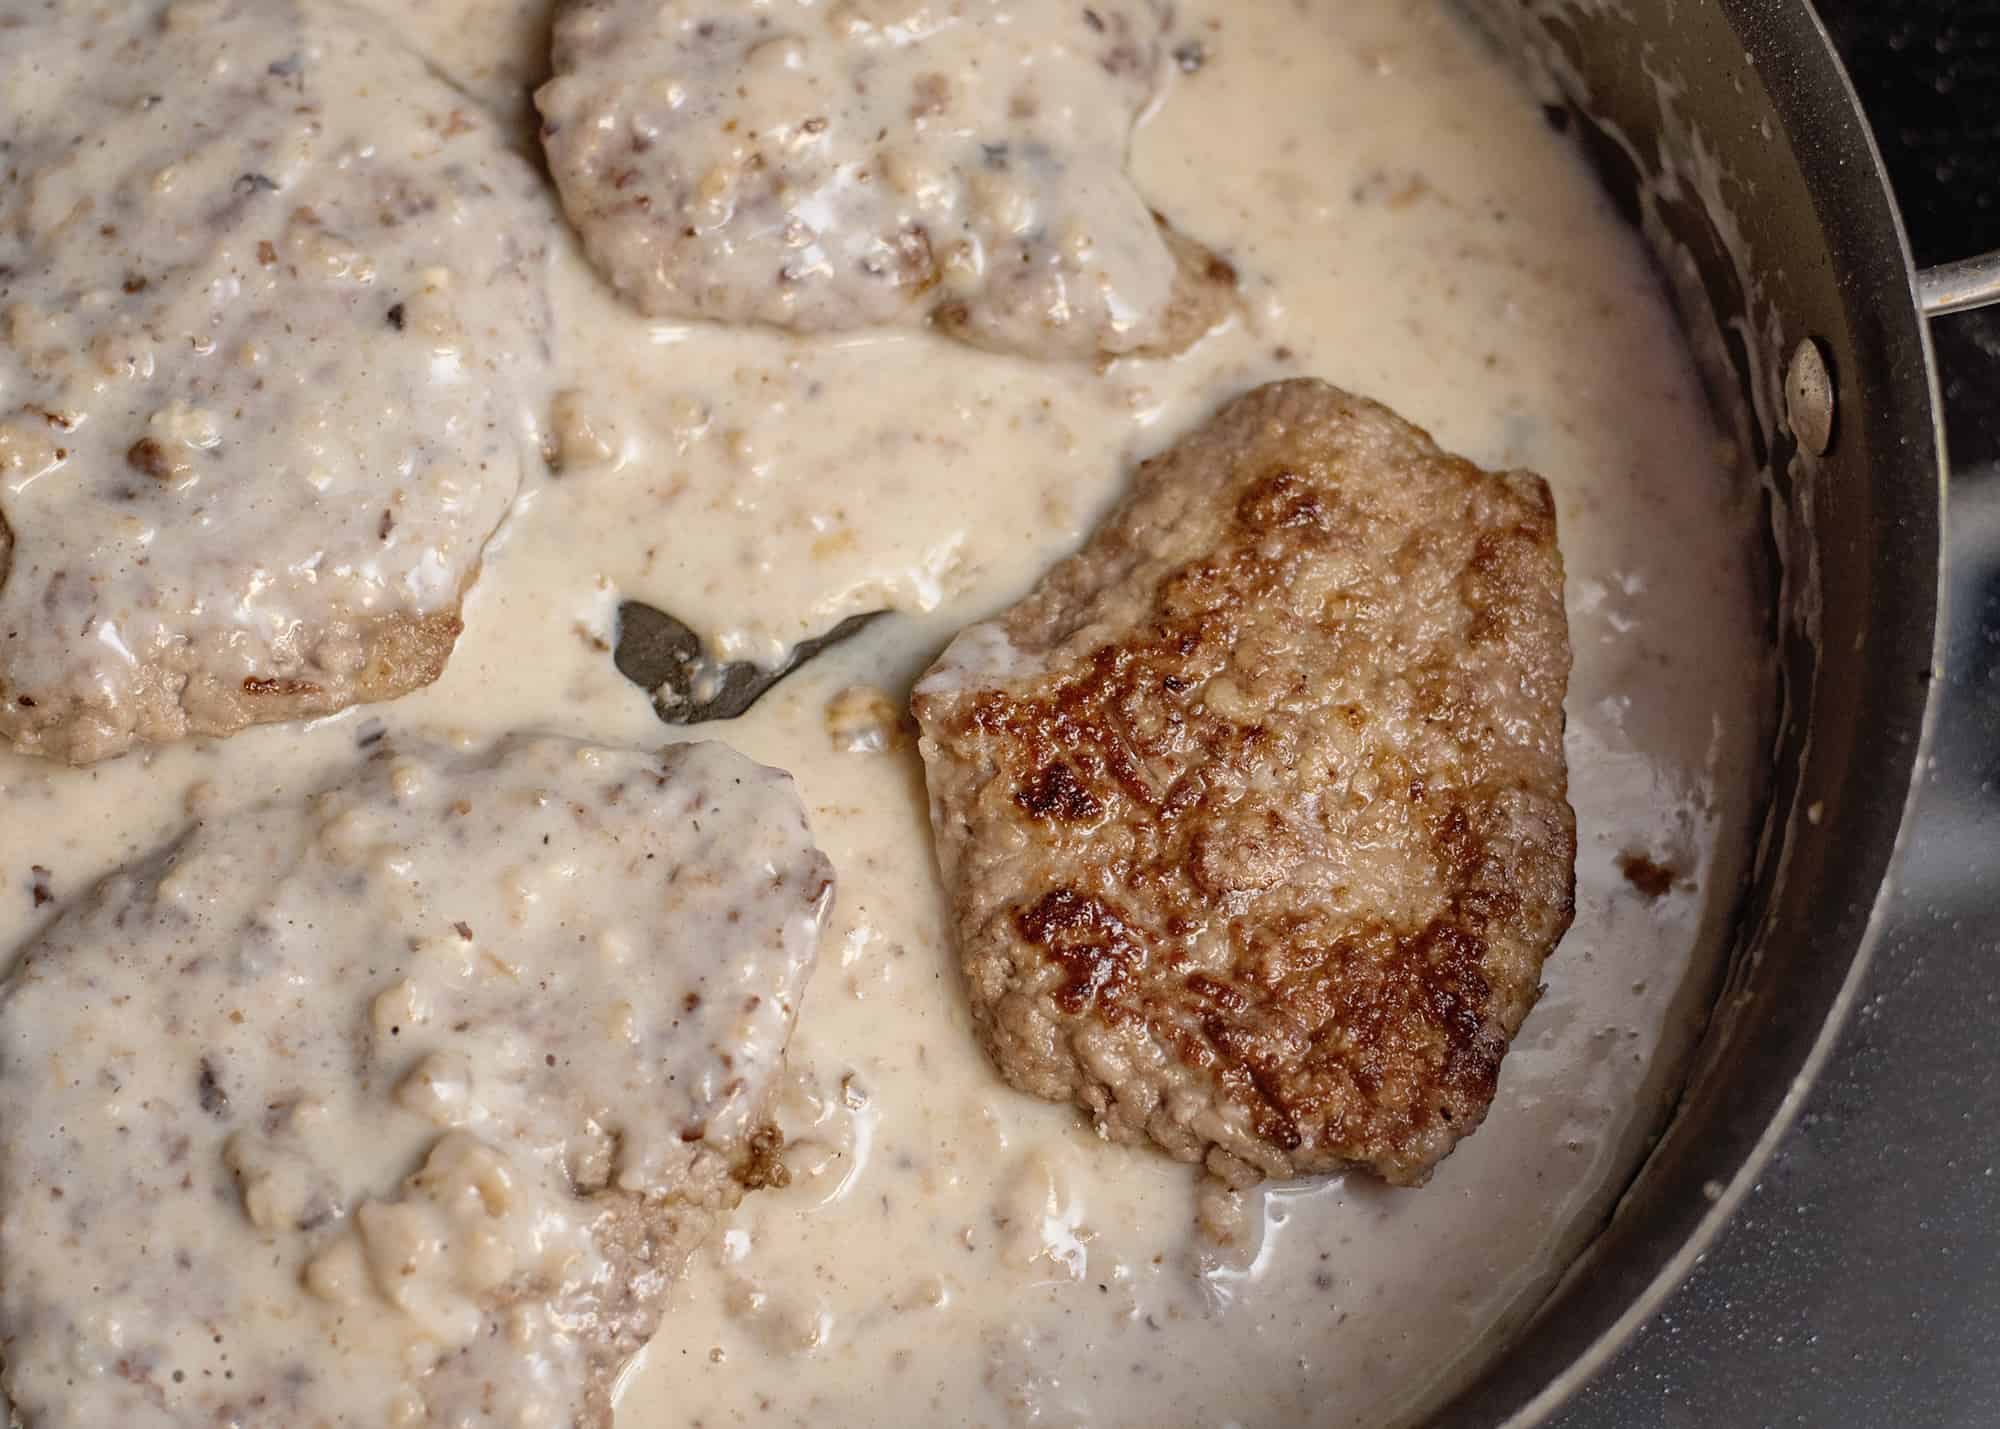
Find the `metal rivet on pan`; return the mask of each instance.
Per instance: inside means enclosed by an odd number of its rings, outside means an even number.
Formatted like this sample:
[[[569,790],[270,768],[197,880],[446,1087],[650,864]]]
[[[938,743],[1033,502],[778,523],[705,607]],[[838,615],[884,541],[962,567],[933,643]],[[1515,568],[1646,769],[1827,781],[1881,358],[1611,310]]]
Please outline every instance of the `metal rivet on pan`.
[[[1786,376],[1785,391],[1788,423],[1801,444],[1816,455],[1823,455],[1829,448],[1833,433],[1835,413],[1834,389],[1823,349],[1815,339],[1807,338],[1800,342],[1793,353]]]

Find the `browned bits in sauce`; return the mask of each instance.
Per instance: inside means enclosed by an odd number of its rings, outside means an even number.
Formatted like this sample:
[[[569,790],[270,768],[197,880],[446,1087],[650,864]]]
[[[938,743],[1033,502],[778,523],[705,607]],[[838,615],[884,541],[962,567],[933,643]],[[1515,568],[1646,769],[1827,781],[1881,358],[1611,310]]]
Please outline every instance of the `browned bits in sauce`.
[[[198,1100],[202,1110],[213,1116],[225,1117],[229,1109],[229,1098],[222,1086],[214,1062],[205,1056],[200,1060],[197,1083]]]
[[[753,1132],[749,1139],[747,1160],[737,1173],[737,1179],[746,1190],[782,1188],[790,1184],[791,1174],[783,1159],[785,1140],[783,1133],[776,1125],[767,1123]]]
[[[192,470],[193,464],[184,448],[177,450],[155,438],[147,437],[134,442],[127,452],[127,461],[134,469],[155,480],[164,482],[176,480]]]
[[[1658,900],[1671,891],[1678,877],[1676,871],[1644,854],[1627,851],[1618,857],[1617,864],[1620,872],[1630,886],[1649,901]]]
[[[951,91],[949,82],[943,74],[927,73],[917,77],[912,88],[912,101],[910,107],[910,117],[915,120],[942,115],[949,107]]]

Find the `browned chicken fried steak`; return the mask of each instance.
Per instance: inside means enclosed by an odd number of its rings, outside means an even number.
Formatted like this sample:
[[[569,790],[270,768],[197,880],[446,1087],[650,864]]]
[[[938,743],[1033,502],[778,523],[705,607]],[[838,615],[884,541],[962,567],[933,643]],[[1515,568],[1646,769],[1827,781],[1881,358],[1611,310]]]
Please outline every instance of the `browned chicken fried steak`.
[[[712,0],[562,0],[555,13],[552,79],[537,95],[550,170],[587,255],[622,297],[648,316],[771,325],[806,333],[924,324],[974,346],[1047,360],[1169,355],[1189,347],[1236,311],[1236,273],[1227,262],[1150,210],[1126,172],[1131,129],[1165,82],[1172,7],[1163,0],[991,0],[729,3]]]
[[[1316,381],[1288,381],[1239,397],[1201,431],[1139,469],[1132,494],[1087,544],[1001,619],[964,631],[915,692],[938,845],[978,1032],[1009,1083],[1046,1098],[1076,1100],[1108,1138],[1156,1145],[1236,1181],[1366,1166],[1395,1184],[1416,1185],[1487,1113],[1503,1053],[1538,995],[1541,966],[1572,920],[1575,838],[1562,741],[1569,654],[1552,497],[1532,473],[1492,473],[1448,454],[1386,408]]]
[[[546,265],[553,229],[534,174],[491,123],[384,28],[333,0],[152,0],[53,4],[0,0],[0,745],[73,763],[402,696],[440,677],[461,630],[461,606],[526,470],[551,360]]]

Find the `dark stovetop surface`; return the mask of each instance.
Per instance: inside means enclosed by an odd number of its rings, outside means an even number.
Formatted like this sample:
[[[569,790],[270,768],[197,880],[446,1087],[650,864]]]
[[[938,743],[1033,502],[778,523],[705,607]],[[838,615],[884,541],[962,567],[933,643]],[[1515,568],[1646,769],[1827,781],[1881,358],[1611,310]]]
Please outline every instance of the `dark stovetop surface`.
[[[1950,501],[1951,641],[1936,743],[1888,933],[1877,951],[1860,1008],[1794,1130],[1717,1246],[1660,1314],[1556,1422],[1563,1429],[1724,1429],[1775,1424],[1850,1429],[2000,1427],[2000,313],[1948,318],[1935,325],[1954,469]],[[1919,263],[1934,263],[2000,247],[2000,0],[1821,0],[1820,9],[1846,56],[1893,173]]]

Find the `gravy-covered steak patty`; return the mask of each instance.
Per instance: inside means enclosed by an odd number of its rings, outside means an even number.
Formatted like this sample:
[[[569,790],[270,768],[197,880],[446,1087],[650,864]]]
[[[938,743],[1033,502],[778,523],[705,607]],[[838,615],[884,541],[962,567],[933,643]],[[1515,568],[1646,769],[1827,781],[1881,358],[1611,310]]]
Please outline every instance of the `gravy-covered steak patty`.
[[[1139,469],[1133,493],[1087,545],[1001,620],[966,630],[916,689],[936,834],[978,1029],[1009,1082],[1047,1098],[1077,1100],[1111,1139],[1152,1142],[1234,1180],[1367,1166],[1395,1184],[1417,1184],[1486,1114],[1504,1051],[1537,996],[1540,967],[1571,921],[1575,841],[1562,740],[1569,655],[1552,500],[1536,475],[1488,472],[1447,454],[1387,409],[1318,382],[1293,380],[1240,397],[1199,433]]]
[[[1160,0],[837,0],[779,0],[751,7],[705,0],[564,0],[555,26],[555,78],[539,92],[546,149],[566,209],[598,269],[647,315],[771,324],[809,332],[928,322],[973,345],[1041,357],[1168,353],[1186,348],[1230,312],[1235,280],[1229,265],[1152,214],[1125,173],[1129,133],[1162,78],[1167,8]]]
[[[107,880],[30,946],[0,1003],[0,1331],[7,1393],[26,1426],[514,1426],[537,1429],[608,1425],[614,1376],[654,1330],[667,1289],[716,1213],[780,1170],[764,1115],[830,900],[831,877],[788,778],[714,744],[679,745],[658,756],[520,736],[469,754],[416,743],[383,745],[358,772],[315,795],[199,825],[168,849]]]
[[[21,749],[84,762],[145,742],[213,734],[395,696],[437,678],[459,632],[459,602],[522,477],[548,346],[544,268],[550,225],[530,166],[506,150],[487,117],[394,42],[314,0],[150,0],[62,4],[0,0],[0,592],[0,736]]]

